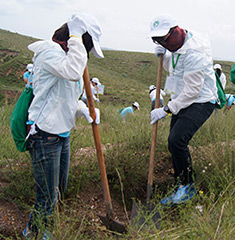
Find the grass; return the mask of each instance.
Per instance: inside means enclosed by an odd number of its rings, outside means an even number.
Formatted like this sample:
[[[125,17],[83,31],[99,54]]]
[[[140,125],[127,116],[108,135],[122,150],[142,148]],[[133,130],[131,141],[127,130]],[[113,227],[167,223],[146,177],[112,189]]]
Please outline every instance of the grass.
[[[95,213],[102,208],[104,213],[104,203],[102,199],[102,189],[100,183],[100,174],[97,161],[91,127],[84,118],[78,119],[75,128],[71,134],[71,165],[69,177],[68,188],[52,217],[49,229],[56,239],[165,239],[180,239],[185,240],[196,239],[233,239],[235,234],[234,197],[235,121],[235,112],[233,107],[225,116],[222,109],[218,114],[213,114],[210,118],[199,130],[190,142],[190,146],[194,168],[197,173],[197,187],[199,192],[195,198],[183,205],[176,207],[164,208],[159,205],[159,200],[171,191],[172,178],[170,155],[167,149],[167,141],[170,121],[170,117],[160,121],[158,125],[158,131],[154,177],[155,190],[153,200],[161,214],[162,220],[160,229],[151,228],[137,231],[129,226],[127,235],[113,235],[101,225]],[[133,53],[113,51],[104,51],[105,59],[97,60],[91,55],[89,62],[90,77],[98,77],[105,86],[105,95],[100,96],[101,123],[99,127],[111,194],[115,207],[114,212],[126,222],[123,207],[123,196],[128,212],[130,213],[133,198],[141,200],[145,199],[150,153],[150,145],[152,130],[150,123],[150,100],[148,94],[148,86],[156,83],[157,67],[157,59],[153,54],[143,53]],[[4,187],[0,191],[0,198],[14,204],[19,209],[26,214],[26,220],[35,199],[33,176],[30,157],[28,153],[19,153],[16,149],[10,133],[9,119],[15,102],[5,106],[4,95],[1,95],[0,120],[0,182],[4,183]],[[0,67],[0,89],[5,90],[14,89],[21,91],[25,85],[17,69],[23,70],[25,65],[31,60],[31,53],[26,50],[26,45],[34,39],[20,36],[1,30],[0,40],[10,38],[1,42],[0,49],[7,49],[20,54],[11,56],[0,55],[4,60]],[[117,112],[120,108],[130,105],[134,101],[139,101],[141,109],[125,121],[121,121]],[[228,81],[227,88],[228,93],[235,93],[235,85],[229,82],[229,70],[232,63],[223,61],[222,65]],[[0,238],[7,239],[21,239],[21,230],[16,230],[10,234],[0,231]],[[13,73],[5,76],[11,67]],[[16,43],[12,36],[20,40]],[[163,72],[163,81],[167,73]],[[27,222],[21,222],[23,228]]]

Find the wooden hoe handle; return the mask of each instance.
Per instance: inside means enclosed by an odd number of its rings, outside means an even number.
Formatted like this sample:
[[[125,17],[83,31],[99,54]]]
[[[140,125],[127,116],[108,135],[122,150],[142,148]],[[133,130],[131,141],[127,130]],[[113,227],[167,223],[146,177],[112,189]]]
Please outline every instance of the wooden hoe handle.
[[[96,115],[95,111],[94,102],[90,85],[90,82],[88,70],[88,66],[86,66],[83,77],[84,79],[84,85],[87,97],[88,103],[89,113],[93,120],[92,124],[93,134],[97,155],[100,170],[101,176],[102,185],[103,189],[103,193],[106,206],[106,213],[108,217],[112,219],[113,217],[113,211],[110,193],[107,176],[106,171],[105,163],[103,154],[101,142],[98,125],[95,123]]]
[[[149,201],[151,197],[152,193],[153,178],[154,168],[154,163],[156,148],[156,141],[157,135],[158,121],[153,124],[153,128],[151,144],[151,149],[149,167],[148,183],[147,188],[147,201]],[[158,70],[157,80],[156,89],[156,93],[155,108],[159,108],[160,104],[160,90],[161,86],[162,70],[163,60],[163,56],[161,53],[159,57]]]

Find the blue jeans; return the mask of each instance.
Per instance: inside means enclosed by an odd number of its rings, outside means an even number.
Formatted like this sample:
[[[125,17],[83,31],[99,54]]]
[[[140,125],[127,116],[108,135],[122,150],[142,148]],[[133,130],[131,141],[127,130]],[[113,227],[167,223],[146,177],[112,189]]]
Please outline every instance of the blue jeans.
[[[195,180],[196,176],[192,168],[192,161],[190,153],[188,146],[189,142],[194,135],[197,131],[210,116],[215,108],[215,104],[209,103],[195,103],[186,108],[181,110],[177,115],[172,115],[170,130],[170,133],[168,139],[168,148],[171,153],[172,157],[174,172],[174,176],[176,184],[180,183],[184,185],[191,183]]]
[[[57,201],[59,194],[63,194],[67,187],[67,183],[69,170],[70,154],[70,137],[64,138],[60,137],[56,135],[45,132],[37,128],[38,133],[29,137],[28,144],[28,148],[31,156],[34,176],[36,187],[36,200],[33,211],[30,215],[29,226],[33,231],[38,231],[38,222],[46,224],[47,218],[52,212]]]

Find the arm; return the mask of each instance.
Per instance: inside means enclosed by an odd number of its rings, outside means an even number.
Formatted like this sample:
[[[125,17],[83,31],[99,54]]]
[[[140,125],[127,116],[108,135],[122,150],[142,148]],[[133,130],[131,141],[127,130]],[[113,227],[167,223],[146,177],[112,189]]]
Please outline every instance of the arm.
[[[186,56],[184,60],[184,70],[183,81],[184,85],[182,90],[178,97],[174,99],[168,103],[168,106],[170,110],[173,114],[177,114],[180,110],[189,106],[193,103],[195,102],[195,101],[199,96],[204,83],[204,55],[196,52],[192,52]]]
[[[26,84],[27,84],[28,80],[26,72],[27,73],[26,71],[23,76],[23,79]]]
[[[66,55],[62,56],[60,52],[55,58],[56,59],[52,61],[51,56],[51,54],[47,54],[44,64],[45,69],[52,74],[60,78],[69,79],[67,80],[77,81],[82,77],[85,67],[87,63],[87,53],[81,39],[76,37],[71,37],[68,41],[68,46],[69,50]]]
[[[168,106],[171,111],[173,114],[177,114],[180,110],[187,107],[193,103],[198,97],[199,95],[204,82],[204,75],[203,71],[199,71],[190,73],[184,75],[184,87],[182,91],[179,96],[168,103]]]

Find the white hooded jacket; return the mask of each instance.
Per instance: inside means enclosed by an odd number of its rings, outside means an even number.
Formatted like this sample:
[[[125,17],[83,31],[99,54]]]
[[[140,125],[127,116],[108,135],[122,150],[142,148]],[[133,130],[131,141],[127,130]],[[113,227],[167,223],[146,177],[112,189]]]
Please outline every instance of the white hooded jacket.
[[[83,78],[82,78],[85,67],[87,63],[87,53],[81,39],[73,37],[68,40],[68,45],[69,51],[66,53],[60,46],[60,45],[52,41],[38,41],[28,46],[29,50],[34,51],[34,73],[33,88],[34,98],[30,106],[28,119],[31,121],[35,121],[38,117],[38,113],[44,101],[47,99],[46,104],[36,123],[41,130],[54,134],[59,134],[67,132],[74,128],[77,111],[79,106],[78,101],[83,89]]]
[[[186,32],[185,42],[181,48],[175,52],[171,53],[168,50],[164,57],[163,66],[170,74],[173,79],[175,92],[171,96],[171,100],[168,104],[169,108],[173,114],[177,114],[180,110],[185,108],[189,106],[193,103],[202,103],[215,101],[217,98],[217,91],[215,75],[213,68],[213,62],[212,60],[210,44],[208,39],[196,33],[192,33]],[[174,69],[172,61],[174,61],[175,67]],[[178,57],[178,61],[176,62],[177,57]]]

